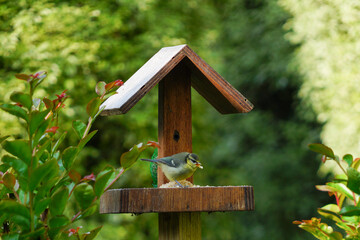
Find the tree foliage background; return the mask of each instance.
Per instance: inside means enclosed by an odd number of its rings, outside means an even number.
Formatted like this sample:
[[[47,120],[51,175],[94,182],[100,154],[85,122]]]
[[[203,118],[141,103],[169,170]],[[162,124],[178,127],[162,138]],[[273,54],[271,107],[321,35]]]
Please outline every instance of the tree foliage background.
[[[194,149],[202,158],[205,170],[196,172],[195,182],[202,185],[253,185],[255,189],[256,212],[202,214],[203,239],[312,239],[291,223],[297,219],[306,219],[316,214],[316,208],[325,204],[326,195],[316,192],[314,185],[326,181],[317,176],[319,160],[305,148],[308,143],[322,141],[332,146],[337,151],[358,153],[359,138],[357,134],[360,125],[356,119],[359,113],[358,72],[356,65],[358,60],[359,4],[355,0],[346,2],[335,0],[322,1],[264,0],[196,0],[182,1],[140,0],[72,1],[28,0],[0,1],[0,97],[0,101],[7,101],[12,90],[24,88],[13,76],[21,72],[30,73],[40,70],[47,70],[50,74],[38,97],[57,94],[66,88],[71,97],[65,109],[66,115],[62,120],[71,129],[71,119],[85,118],[85,103],[94,95],[93,90],[97,81],[126,80],[162,47],[186,43],[255,105],[255,109],[247,115],[220,115],[194,91],[193,96],[193,121]],[[118,166],[120,154],[139,141],[157,140],[157,90],[154,89],[127,114],[122,116],[104,117],[98,120],[95,127],[100,130],[75,167],[86,174],[99,169],[109,163]],[[140,216],[122,215],[109,215],[83,222],[83,226],[105,225],[97,239],[113,239],[115,235],[120,239],[157,239],[157,219],[155,214],[145,214]],[[116,187],[152,187],[148,164],[137,163],[118,183]],[[0,134],[15,133],[22,135],[15,121],[8,114],[0,113]],[[67,143],[73,143],[70,136]]]

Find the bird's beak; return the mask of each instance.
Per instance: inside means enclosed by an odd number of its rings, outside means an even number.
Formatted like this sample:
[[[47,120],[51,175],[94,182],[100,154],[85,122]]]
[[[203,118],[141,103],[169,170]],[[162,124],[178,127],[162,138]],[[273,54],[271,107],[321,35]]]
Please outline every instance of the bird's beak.
[[[198,168],[203,169],[203,167],[200,162],[197,162],[196,165]]]

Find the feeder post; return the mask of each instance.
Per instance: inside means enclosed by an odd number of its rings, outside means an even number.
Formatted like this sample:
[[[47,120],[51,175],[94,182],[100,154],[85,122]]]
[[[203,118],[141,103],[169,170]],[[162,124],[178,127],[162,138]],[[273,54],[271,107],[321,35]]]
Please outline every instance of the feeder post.
[[[192,128],[191,105],[191,72],[184,63],[179,63],[165,78],[160,81],[159,86],[159,100],[158,123],[158,137],[161,148],[159,150],[159,158],[172,155],[181,152],[192,152]],[[191,213],[185,212],[178,213],[171,212],[167,213],[159,213],[159,240],[179,240],[186,239],[197,240],[201,239],[201,229],[200,212],[195,212]],[[158,186],[168,182],[165,176],[158,167]],[[193,181],[192,177],[187,180]]]

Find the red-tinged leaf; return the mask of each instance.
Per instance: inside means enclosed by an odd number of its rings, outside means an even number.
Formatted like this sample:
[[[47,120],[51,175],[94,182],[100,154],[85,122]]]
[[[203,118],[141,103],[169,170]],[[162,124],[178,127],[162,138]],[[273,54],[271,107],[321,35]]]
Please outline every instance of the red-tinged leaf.
[[[313,143],[315,144],[309,144],[308,146],[310,150],[321,154],[324,155],[325,155],[330,158],[334,159],[336,158],[334,154],[332,149],[328,147],[323,144]]]
[[[118,79],[119,80],[116,80],[105,85],[106,92],[107,91],[109,91],[113,89],[114,87],[121,86],[124,84],[122,80]]]
[[[293,224],[297,224],[298,225],[303,223],[300,221],[293,221]]]
[[[80,180],[81,182],[90,181],[95,181],[95,176],[92,172],[90,175],[83,176],[85,177]]]
[[[147,145],[160,149],[161,148],[158,142],[153,141],[149,141],[148,140]]]
[[[44,132],[48,133],[54,133],[55,134],[59,128],[58,126],[54,126],[50,128],[49,128]]]
[[[43,98],[43,102],[44,102],[46,108],[49,109],[53,109],[54,105],[53,101],[47,98]]]
[[[16,183],[16,179],[14,175],[12,173],[8,172],[6,172],[3,176],[2,178],[3,182],[3,183],[8,189],[12,190]]]
[[[18,79],[28,81],[32,78],[28,75],[26,74],[15,74],[15,77]]]
[[[45,71],[41,71],[37,72],[34,74],[32,74],[29,76],[35,79],[44,79],[46,77],[46,73],[48,72]]]
[[[63,91],[60,95],[56,94],[55,95],[57,96],[57,100],[62,101],[64,100],[61,100],[67,97],[66,91],[67,93],[67,89]]]
[[[95,92],[100,96],[104,95],[106,92],[105,87],[106,83],[102,81],[101,81],[97,83],[95,88]]]
[[[88,114],[90,117],[94,117],[99,110],[99,108],[101,104],[101,99],[98,97],[94,98],[87,104],[86,110]]]
[[[82,227],[83,226],[79,226],[75,229],[71,229],[67,230],[68,234],[69,237],[75,234],[78,234],[78,232]]]
[[[71,180],[76,183],[76,184],[80,182],[81,177],[80,173],[79,173],[76,171],[72,169],[71,169],[68,174]]]

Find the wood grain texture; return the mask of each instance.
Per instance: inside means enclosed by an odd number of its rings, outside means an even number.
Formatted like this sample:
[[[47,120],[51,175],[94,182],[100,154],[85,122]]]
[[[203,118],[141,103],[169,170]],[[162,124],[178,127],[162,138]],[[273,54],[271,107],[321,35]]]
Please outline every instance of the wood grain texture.
[[[155,212],[159,213],[182,212],[212,212],[243,211],[251,211],[255,209],[253,187],[251,186],[223,186],[219,187],[201,187],[179,188],[155,188],[121,189],[115,189],[109,190],[103,194],[100,200],[100,213],[148,213]]]
[[[164,78],[175,67],[179,64],[185,62],[190,70],[191,74],[191,83],[194,88],[202,96],[214,107],[222,114],[239,113],[245,113],[251,111],[253,106],[241,93],[234,88],[192,50],[186,45],[175,46],[163,48],[158,52],[147,62],[131,77],[126,81],[124,85],[117,90],[118,94],[110,97],[102,106],[106,106],[101,115],[108,115],[123,114],[127,112],[145,95]]]
[[[191,72],[184,63],[180,62],[166,75],[159,84],[158,123],[158,138],[160,146],[158,158],[172,155],[181,152],[192,152],[192,127],[191,104]],[[164,212],[159,214],[159,239],[169,240],[176,239],[185,239],[188,234],[192,236],[192,239],[201,239],[201,228],[200,213],[174,213]],[[158,187],[169,181],[158,167]],[[192,177],[187,180],[193,181]]]
[[[180,63],[159,83],[158,124],[158,140],[161,147],[158,153],[158,158],[169,156],[181,152],[192,152],[192,126],[191,103],[191,91],[190,72],[185,64]],[[158,187],[165,183],[169,182],[161,170],[161,168],[158,168]]]

